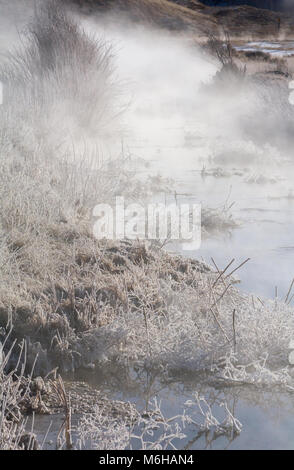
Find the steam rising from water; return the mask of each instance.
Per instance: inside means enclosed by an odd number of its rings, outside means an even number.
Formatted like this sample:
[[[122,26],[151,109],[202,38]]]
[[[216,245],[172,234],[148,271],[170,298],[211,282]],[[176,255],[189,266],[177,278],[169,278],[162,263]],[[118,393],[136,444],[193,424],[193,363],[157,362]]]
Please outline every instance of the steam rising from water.
[[[246,257],[252,246],[258,255],[265,247],[271,249],[271,240],[263,241],[265,229],[252,231],[253,222],[249,204],[256,204],[252,209],[263,211],[271,204],[271,234],[273,223],[287,223],[287,210],[280,217],[273,215],[274,203],[268,203],[269,199],[288,195],[293,175],[292,156],[294,109],[289,102],[289,90],[286,78],[258,76],[253,79],[220,72],[220,65],[188,39],[141,27],[135,28],[126,22],[112,26],[112,18],[90,19],[75,14],[87,34],[98,36],[102,52],[112,43],[114,68],[110,67],[110,74],[115,93],[106,93],[106,100],[99,101],[104,75],[91,74],[86,67],[93,64],[93,53],[87,57],[89,43],[82,41],[81,58],[74,47],[70,63],[64,61],[59,49],[43,69],[41,60],[49,57],[34,55],[34,47],[26,57],[30,75],[21,81],[17,72],[25,70],[17,61],[16,68],[4,67],[2,71],[9,91],[3,111],[11,106],[16,114],[7,112],[3,121],[11,141],[10,151],[33,155],[44,148],[35,144],[46,143],[47,159],[62,157],[67,151],[72,158],[84,147],[95,149],[94,156],[98,160],[102,151],[108,156],[117,155],[123,145],[134,160],[144,157],[150,164],[148,171],[175,177],[179,189],[207,203],[218,204],[230,195],[240,205],[249,229],[243,238],[231,240],[227,251],[221,241],[217,243],[217,253],[229,252],[231,259],[242,247]],[[126,349],[117,353],[129,359],[150,360],[151,364],[168,364],[175,368],[193,370],[211,369],[212,363],[220,379],[252,383],[292,385],[293,380],[287,368],[289,340],[293,337],[293,308],[277,301],[264,303],[256,298],[241,297],[235,290],[236,301],[223,305],[220,314],[222,324],[230,338],[224,343],[223,332],[214,318],[206,312],[207,306],[213,304],[204,274],[195,284],[201,291],[198,296],[194,289],[186,287],[168,309],[168,316],[150,314],[149,324],[151,358],[146,353],[146,337],[142,333],[142,316],[131,310],[116,317],[99,332],[94,327],[88,334],[94,345],[87,357],[81,337],[75,336],[74,351],[80,350],[81,363],[97,361],[97,345],[108,353],[108,338],[126,337]],[[9,33],[1,43],[2,52],[13,44],[20,45],[17,29],[23,29],[31,10],[23,10],[24,2],[2,2],[3,10],[2,23]],[[50,197],[36,199],[36,190],[31,188],[31,171],[26,169],[28,210],[40,217],[39,201],[43,204],[41,225],[55,217],[55,195],[50,186]],[[163,298],[173,297],[174,292],[168,282],[159,285],[155,269],[152,291],[158,289]],[[237,310],[237,345],[236,358],[231,349],[232,311]],[[7,203],[9,216],[14,214],[16,187],[24,182],[18,174],[15,186],[9,188],[14,196]],[[283,282],[291,277],[289,264],[279,271]],[[45,268],[51,263],[54,271],[55,261],[49,249]],[[147,274],[137,289],[148,290]],[[268,264],[264,263],[271,278],[272,258],[268,258]],[[40,271],[41,259],[31,258]],[[258,277],[267,273],[252,273],[256,285]],[[203,307],[198,303],[203,291],[208,298],[202,299]],[[108,117],[106,126],[100,125],[106,113]],[[277,240],[281,241],[281,230],[276,228]],[[199,326],[205,342],[199,341]],[[41,30],[37,28],[39,37],[44,38]],[[62,35],[58,46],[65,44]],[[222,260],[220,266],[224,266],[229,260]],[[49,185],[44,171],[44,183]],[[109,108],[118,112],[108,114]],[[54,68],[55,59],[60,67]],[[284,245],[290,240],[282,238]],[[219,364],[220,352],[224,356]]]
[[[252,80],[237,80],[232,76],[214,79],[221,65],[190,40],[173,36],[163,32],[140,27],[135,28],[126,22],[112,26],[109,17],[107,22],[82,19],[82,24],[86,31],[97,34],[101,34],[114,45],[116,69],[119,78],[129,99],[129,105],[124,116],[124,142],[138,156],[154,161],[167,173],[177,175],[180,169],[196,169],[209,159],[216,159],[216,164],[223,164],[235,166],[245,166],[255,164],[259,172],[270,172],[280,159],[290,158],[293,138],[294,111],[288,100],[289,95],[287,80],[266,80],[265,76],[258,76]],[[191,136],[193,141],[193,150],[186,145]]]
[[[18,124],[12,131],[15,137],[18,131],[23,144],[33,151],[36,139],[45,140],[49,147],[48,153],[83,160],[88,153],[95,160],[117,156],[123,150],[140,168],[140,157],[150,163],[147,172],[172,176],[176,181],[176,188],[180,193],[189,192],[205,205],[214,206],[224,203],[228,196],[235,202],[234,211],[247,224],[252,222],[252,214],[246,210],[259,199],[258,208],[262,210],[270,197],[272,201],[291,196],[291,181],[293,177],[292,153],[294,130],[294,107],[290,104],[288,82],[285,77],[260,75],[242,79],[220,73],[220,64],[190,39],[129,23],[126,18],[89,16],[82,15],[76,10],[71,14],[88,35],[97,38],[103,49],[110,49],[112,56],[110,66],[114,87],[108,95],[106,108],[98,104],[95,109],[93,96],[100,93],[99,76],[87,72],[86,61],[76,67],[72,62],[73,80],[70,69],[64,62],[61,94],[53,101],[55,79],[45,83],[44,94],[48,103],[40,107],[38,120],[32,111],[31,103],[22,105],[17,97],[19,88],[10,85],[11,101],[19,115]],[[30,18],[33,14],[33,2],[12,1],[8,2],[1,0],[2,24],[1,51],[18,50],[25,37],[18,32],[25,32]],[[217,180],[206,178],[205,182],[198,177],[202,169],[219,168],[226,176]],[[247,248],[254,247],[255,252],[262,244],[259,231],[251,231],[246,237]],[[36,84],[30,79],[25,87],[21,86],[21,94],[26,94],[26,86],[34,93],[42,93],[41,80],[35,77]],[[33,116],[29,131],[23,127],[21,113]],[[289,266],[283,266],[282,284],[289,283],[292,273],[287,273]],[[109,108],[114,110],[104,129],[99,126]],[[236,255],[244,243],[238,241],[231,256]],[[220,264],[227,263],[229,259],[221,259]],[[241,175],[229,178],[237,172]],[[291,244],[283,239],[283,245]],[[282,217],[286,222],[286,212]]]
[[[19,83],[17,71],[24,70],[22,61],[14,61],[16,69],[3,68],[10,94],[8,98],[17,111],[18,123],[25,114],[30,126],[29,130],[21,128],[20,136],[31,151],[40,136],[49,143],[48,154],[53,153],[62,156],[65,150],[69,152],[85,145],[98,149],[94,155],[98,160],[101,147],[112,155],[118,153],[122,141],[134,159],[142,157],[150,162],[149,172],[160,172],[176,178],[181,191],[189,190],[197,198],[207,204],[217,204],[231,194],[239,204],[239,199],[245,200],[244,210],[254,194],[257,198],[264,197],[260,174],[266,183],[268,177],[281,178],[283,188],[291,189],[289,178],[293,173],[293,165],[287,161],[291,155],[294,108],[290,105],[288,84],[285,79],[249,78],[220,73],[220,65],[189,39],[141,27],[135,28],[124,20],[120,26],[112,25],[111,18],[92,19],[77,16],[87,35],[98,37],[99,52],[112,43],[114,69],[108,64],[102,69],[108,75],[108,66],[115,87],[105,94],[106,98],[99,102],[104,83],[104,75],[92,73],[94,50],[86,42],[77,43],[80,49],[76,50],[74,37],[62,57],[65,38],[52,29],[58,52],[51,64],[46,54],[46,41],[42,57],[35,54],[34,44],[25,57],[31,74]],[[208,185],[199,179],[201,168],[215,165],[224,168],[230,175],[217,184],[213,179]],[[15,20],[18,28],[23,26],[23,18],[20,14],[23,2],[16,2],[16,14],[12,15],[6,2],[2,3],[4,7],[7,30],[12,31]],[[110,109],[116,109],[122,95],[126,106],[124,114],[107,119],[106,132],[100,124]],[[249,250],[253,245],[256,251],[262,245],[259,231],[247,235],[245,247]],[[281,185],[278,178],[276,184],[271,184],[270,197],[281,196]],[[34,31],[44,40],[48,39],[41,26],[37,24]],[[62,61],[73,44],[71,63]],[[239,176],[230,179],[232,168],[242,170]],[[20,104],[15,92],[19,92],[25,99]],[[9,121],[14,138],[18,128],[13,129],[13,122]],[[118,86],[122,92],[120,96],[113,92]],[[229,194],[229,184],[235,186]],[[15,33],[15,41],[20,41]],[[198,171],[198,179],[193,173]],[[30,99],[37,96],[36,102]]]
[[[286,83],[278,82],[269,86],[258,80],[254,83],[235,83],[232,77],[208,87],[220,66],[212,57],[205,55],[191,39],[180,38],[168,33],[133,25],[122,19],[119,25],[117,17],[87,17],[79,15],[74,11],[73,15],[87,32],[113,45],[115,73],[123,98],[123,102],[127,107],[123,120],[124,124],[122,135],[111,131],[107,138],[107,148],[117,149],[122,137],[128,146],[133,147],[147,145],[139,152],[141,156],[150,159],[166,159],[170,170],[171,162],[178,172],[178,162],[187,156],[188,152],[174,152],[172,148],[183,147],[187,134],[191,133],[199,137],[195,147],[192,166],[197,162],[197,158],[203,159],[221,153],[241,154],[258,162],[261,154],[279,154],[281,144],[283,153],[289,154],[290,136],[292,129],[293,108],[289,105],[286,87]],[[33,2],[14,1],[8,2],[1,0],[2,24],[1,51],[7,50],[24,39],[18,33],[24,30],[32,11]],[[63,113],[61,108],[62,120],[69,123],[69,130],[74,113],[79,114],[79,109],[74,105]],[[83,136],[95,145],[95,134],[85,135],[85,128],[77,128],[73,134]],[[154,151],[154,147],[171,147],[171,153],[161,152],[160,158]],[[82,75],[80,86],[86,88],[90,86]],[[101,135],[96,135],[96,141],[101,143]],[[280,119],[281,111],[285,117],[284,122]],[[266,166],[270,163],[271,157],[267,159]]]

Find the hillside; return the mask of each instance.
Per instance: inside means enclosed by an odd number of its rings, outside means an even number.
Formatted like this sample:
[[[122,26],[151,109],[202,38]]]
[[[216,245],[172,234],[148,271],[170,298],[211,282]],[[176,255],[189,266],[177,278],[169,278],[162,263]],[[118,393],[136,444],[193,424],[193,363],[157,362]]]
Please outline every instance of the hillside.
[[[215,8],[208,8],[209,12],[217,22],[220,27],[230,31],[231,36],[249,37],[276,37],[282,34],[282,35],[293,36],[294,28],[294,19],[291,15],[283,14],[262,9],[246,6],[242,6],[234,8],[221,7]]]
[[[293,37],[294,31],[294,15],[244,5],[232,7],[216,6],[208,6],[196,0],[67,0],[71,3],[75,3],[86,13],[91,13],[95,11],[101,11],[106,12],[113,11],[121,14],[122,12],[134,22],[149,24],[174,31],[188,31],[194,34],[201,35],[211,32],[228,30],[233,38],[255,38],[276,37],[281,34]]]
[[[173,2],[168,0],[73,0],[68,3],[74,3],[79,5],[85,13],[92,13],[93,11],[114,12],[121,14],[122,12],[133,21],[137,23],[145,23],[171,30],[178,31],[189,31],[198,34],[206,33],[217,28],[217,20],[212,16],[206,14],[207,7],[195,0],[186,0],[177,2]]]
[[[262,1],[256,0],[232,0],[227,2],[214,0],[201,2],[199,1],[177,0],[169,0],[171,1],[180,4],[196,11],[199,11],[212,17],[217,23],[220,29],[228,30],[232,36],[239,37],[257,37],[276,36],[280,33],[293,36],[294,28],[294,15],[292,14],[294,5],[284,1],[274,1],[266,0]]]
[[[243,5],[252,6],[257,8],[268,9],[273,11],[294,12],[294,4],[292,0],[200,0],[204,5],[213,6],[238,6]]]

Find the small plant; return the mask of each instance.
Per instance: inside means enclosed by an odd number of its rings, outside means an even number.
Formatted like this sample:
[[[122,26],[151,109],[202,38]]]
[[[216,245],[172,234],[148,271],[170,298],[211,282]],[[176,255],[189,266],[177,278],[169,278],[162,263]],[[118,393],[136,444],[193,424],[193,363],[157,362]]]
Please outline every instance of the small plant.
[[[141,413],[135,409],[125,420],[105,414],[104,410],[96,406],[92,413],[84,414],[81,419],[76,429],[78,436],[77,447],[81,449],[88,448],[99,450],[125,450],[129,449],[140,450],[177,450],[186,437],[185,428],[193,429],[193,432],[200,435],[209,433],[213,434],[212,440],[222,435],[239,434],[242,429],[242,424],[233,416],[226,402],[219,401],[214,405],[224,409],[224,417],[222,421],[218,420],[213,414],[212,410],[205,397],[201,396],[196,392],[191,400],[186,402],[182,414],[170,417],[166,417],[162,412],[160,403],[155,399],[148,404],[149,411]]]
[[[8,373],[6,370],[8,363],[15,352],[16,347],[15,340],[4,355],[4,350],[9,339],[11,332],[4,336],[3,344],[0,343],[0,436],[0,450],[16,450],[24,448],[31,450],[38,447],[33,433],[28,433],[26,429],[26,420],[23,416],[23,410],[29,397],[31,377],[24,377],[25,362],[22,363],[23,354],[25,353],[25,344],[23,341],[20,349],[15,367]]]
[[[239,80],[244,78],[246,74],[246,66],[243,68],[241,68],[236,64],[234,56],[235,53],[231,43],[230,34],[225,30],[223,39],[216,36],[212,33],[208,33],[208,39],[204,46],[205,50],[214,57],[216,58],[221,68],[217,73],[214,80],[226,82],[228,84],[229,80],[234,78]]]

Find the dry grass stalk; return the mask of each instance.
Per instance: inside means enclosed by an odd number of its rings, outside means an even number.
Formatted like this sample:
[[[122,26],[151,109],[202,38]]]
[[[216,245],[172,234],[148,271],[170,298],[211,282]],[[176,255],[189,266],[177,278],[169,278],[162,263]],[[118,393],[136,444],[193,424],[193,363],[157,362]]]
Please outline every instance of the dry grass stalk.
[[[69,450],[73,447],[72,441],[71,430],[71,411],[70,396],[66,392],[65,388],[64,383],[60,375],[59,376],[57,381],[51,381],[52,386],[64,409],[65,416],[62,424],[59,431],[57,441],[58,448],[62,448],[63,444],[61,441],[61,435],[63,431],[64,437],[66,449]]]

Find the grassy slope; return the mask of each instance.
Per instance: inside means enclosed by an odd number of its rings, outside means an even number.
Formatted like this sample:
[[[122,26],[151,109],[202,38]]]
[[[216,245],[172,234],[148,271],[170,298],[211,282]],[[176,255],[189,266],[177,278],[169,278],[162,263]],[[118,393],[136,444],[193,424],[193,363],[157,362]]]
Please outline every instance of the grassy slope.
[[[210,31],[217,29],[221,32],[224,28],[230,32],[233,37],[264,37],[271,36],[275,37],[279,34],[291,35],[294,30],[294,19],[289,15],[273,12],[266,10],[245,6],[230,8],[205,6],[196,0],[78,0],[68,0],[86,8],[90,8],[89,13],[96,9],[101,9],[106,10],[113,9],[126,12],[129,17],[136,22],[143,22],[173,30],[186,31],[188,30],[195,33]],[[280,30],[279,27],[279,17],[280,19]]]
[[[173,30],[184,31],[190,31],[196,33],[202,33],[217,27],[217,21],[211,16],[204,14],[206,8],[195,1],[191,2],[186,6],[193,7],[192,9],[167,0],[81,0],[73,0],[73,2],[85,8],[88,13],[98,9],[105,11],[112,10],[125,12],[131,19],[137,22],[142,22]]]
[[[229,30],[232,36],[250,37],[250,35],[260,37],[264,37],[271,36],[276,37],[280,35],[286,34],[287,36],[294,32],[294,20],[291,15],[287,15],[247,6],[241,6],[237,8],[212,8],[207,10],[217,21],[222,28]],[[279,25],[279,19],[280,21],[280,28]]]

